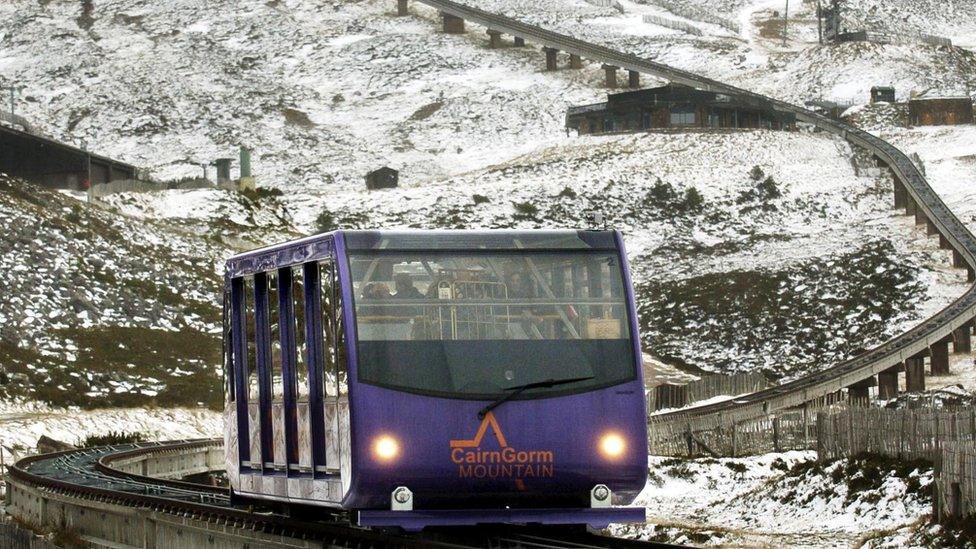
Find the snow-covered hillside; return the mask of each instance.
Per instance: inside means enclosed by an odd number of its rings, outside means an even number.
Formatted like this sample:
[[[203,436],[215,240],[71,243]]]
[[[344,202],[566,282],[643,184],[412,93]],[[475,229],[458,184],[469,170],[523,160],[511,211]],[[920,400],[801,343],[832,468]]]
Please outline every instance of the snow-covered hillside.
[[[96,1],[90,14],[71,2],[34,3],[23,0],[0,6],[9,23],[0,33],[2,77],[24,82],[25,111],[46,133],[83,137],[94,149],[154,168],[161,178],[198,174],[197,162],[228,154],[238,142],[253,147],[260,184],[282,191],[255,214],[245,199],[210,190],[109,197],[108,204],[123,214],[149,220],[165,218],[196,236],[229,226],[234,234],[220,239],[229,249],[292,236],[291,219],[303,233],[332,227],[579,227],[587,211],[598,209],[625,232],[636,272],[645,344],[655,354],[694,369],[721,371],[761,369],[776,377],[791,376],[846,358],[944,306],[963,288],[958,273],[946,268],[944,254],[889,210],[883,182],[854,176],[847,144],[821,135],[760,132],[717,134],[661,134],[600,138],[567,136],[562,129],[565,106],[601,99],[604,93],[600,68],[543,73],[540,53],[533,48],[488,50],[480,28],[461,36],[439,33],[436,12],[414,3],[409,17],[395,18],[393,2],[146,2],[142,0]],[[797,86],[769,61],[775,56],[834,55],[844,50],[775,53],[717,28],[698,39],[634,20],[634,11],[663,8],[625,2],[625,13],[576,1],[492,0],[480,6],[733,81],[756,77],[767,91],[789,96],[827,85],[809,79]],[[384,163],[401,168],[401,191],[363,193],[362,174]],[[932,51],[923,49],[911,66],[925,73]],[[842,59],[817,69],[836,75]],[[754,181],[749,175],[757,165],[764,175]]]
[[[205,231],[181,221],[175,223],[154,219],[135,219],[0,175],[0,224],[4,231],[0,244],[0,269],[5,273],[0,312],[0,397],[32,398],[51,403],[90,406],[137,405],[220,405],[220,307],[222,260],[235,250],[243,230],[254,246],[269,229],[244,229],[246,220],[224,220],[214,215]],[[225,191],[212,191],[235,204],[246,204],[251,211],[260,211],[271,198],[256,201]],[[279,231],[273,239],[281,239],[285,233]]]

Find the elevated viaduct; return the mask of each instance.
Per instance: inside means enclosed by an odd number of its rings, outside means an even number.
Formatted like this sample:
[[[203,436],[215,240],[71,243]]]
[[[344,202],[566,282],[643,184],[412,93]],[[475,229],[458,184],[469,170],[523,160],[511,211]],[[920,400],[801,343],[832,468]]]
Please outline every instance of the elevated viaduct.
[[[570,55],[572,69],[580,67],[583,59],[599,64],[606,73],[608,87],[616,86],[617,70],[628,71],[630,86],[639,86],[641,73],[702,90],[749,97],[771,104],[775,109],[795,115],[797,121],[843,138],[851,144],[869,151],[879,165],[889,170],[893,179],[893,207],[901,209],[930,235],[938,237],[941,248],[950,252],[953,266],[967,270],[969,282],[976,281],[976,239],[967,227],[952,213],[911,160],[902,152],[879,137],[801,107],[673,67],[449,0],[414,0],[440,11],[445,33],[465,32],[465,21],[486,27],[491,47],[500,45],[503,33],[515,37],[514,45],[523,46],[527,41],[544,48],[546,70],[556,69],[557,52]],[[899,376],[903,374],[908,391],[924,390],[927,360],[932,374],[948,373],[949,343],[955,352],[970,352],[976,306],[976,287],[971,287],[964,295],[914,328],[849,360],[797,380],[728,401],[660,415],[651,420],[651,430],[664,426],[673,431],[677,425],[691,433],[724,428],[729,425],[767,417],[780,411],[804,406],[808,403],[828,398],[843,390],[853,399],[867,397],[869,388],[878,384],[880,394],[891,398],[899,389]],[[397,14],[406,16],[409,7],[406,0],[397,0]]]

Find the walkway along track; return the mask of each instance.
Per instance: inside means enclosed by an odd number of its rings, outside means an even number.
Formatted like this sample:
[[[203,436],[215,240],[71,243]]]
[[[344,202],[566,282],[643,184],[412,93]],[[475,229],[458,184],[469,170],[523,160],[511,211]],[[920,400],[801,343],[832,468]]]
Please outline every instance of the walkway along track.
[[[206,452],[223,457],[223,440],[216,439],[160,443],[140,443],[27,457],[10,468],[7,512],[29,524],[65,529],[101,547],[208,547],[212,548],[319,547],[540,548],[630,548],[675,547],[666,545],[613,538],[582,532],[514,526],[434,530],[413,535],[350,527],[347,515],[323,509],[303,509],[301,519],[268,509],[232,506],[229,489],[144,475],[147,468],[167,477],[199,472],[206,463]],[[150,459],[158,463],[150,468],[138,461]]]
[[[621,69],[654,76],[707,91],[740,95],[768,103],[778,110],[794,113],[798,121],[810,124],[871,152],[877,160],[887,166],[894,176],[895,205],[915,214],[917,223],[926,223],[931,234],[938,233],[942,248],[952,248],[954,266],[967,268],[972,283],[976,266],[976,238],[949,209],[906,155],[882,139],[849,125],[800,107],[692,73],[565,35],[449,0],[415,0],[438,10],[443,14],[485,26],[490,33],[505,33],[556,50],[602,63],[611,69]],[[976,285],[950,305],[911,330],[854,358],[827,369],[778,386],[732,400],[659,415],[653,418],[651,425],[669,424],[673,427],[694,423],[694,430],[717,428],[743,421],[756,419],[819,399],[904,363],[906,359],[924,357],[933,345],[945,343],[955,329],[968,327],[976,315]]]

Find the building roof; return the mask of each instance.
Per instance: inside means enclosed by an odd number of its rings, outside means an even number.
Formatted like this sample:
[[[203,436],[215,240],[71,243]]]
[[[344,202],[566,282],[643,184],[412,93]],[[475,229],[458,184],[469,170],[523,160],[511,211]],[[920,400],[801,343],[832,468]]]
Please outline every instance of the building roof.
[[[6,134],[12,137],[53,147],[75,155],[90,156],[92,160],[97,161],[102,164],[107,164],[122,168],[136,173],[137,168],[132,165],[110,158],[92,153],[83,149],[70,145],[45,137],[12,128],[4,125],[0,125],[0,134]]]

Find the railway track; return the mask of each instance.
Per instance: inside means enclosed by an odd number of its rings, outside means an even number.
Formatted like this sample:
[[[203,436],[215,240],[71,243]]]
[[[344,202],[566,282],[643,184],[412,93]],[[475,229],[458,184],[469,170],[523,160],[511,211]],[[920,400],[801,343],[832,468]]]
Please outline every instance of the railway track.
[[[299,517],[278,509],[234,506],[228,488],[161,478],[123,470],[118,464],[134,458],[162,454],[178,456],[205,448],[222,448],[222,441],[211,439],[162,443],[140,443],[71,451],[24,458],[10,469],[11,492],[8,503],[15,515],[26,521],[41,524],[59,523],[86,535],[86,539],[98,543],[107,541],[117,546],[163,547],[174,537],[173,532],[159,533],[164,528],[176,528],[175,535],[187,547],[197,546],[197,540],[206,539],[209,546],[280,547],[390,547],[465,548],[650,548],[675,546],[614,538],[586,532],[524,526],[515,526],[436,530],[413,534],[372,530],[349,526],[346,514],[315,512],[315,517],[305,508]],[[159,516],[180,517],[180,522],[174,527]],[[116,539],[105,539],[105,532],[116,532]]]
[[[877,136],[801,107],[686,71],[476,8],[449,0],[415,0],[443,13],[482,25],[492,31],[513,35],[533,43],[611,66],[654,76],[703,90],[740,95],[770,104],[776,109],[795,114],[798,120],[840,137],[852,144],[867,150],[890,169],[895,181],[896,205],[903,195],[907,210],[921,212],[915,218],[928,224],[940,237],[940,244],[953,250],[955,267],[967,267],[970,282],[976,269],[976,239],[963,223],[952,213],[911,160],[902,152]],[[693,421],[697,429],[726,426],[732,423],[766,417],[770,414],[816,400],[880,373],[924,352],[931,346],[944,340],[956,329],[969,324],[976,316],[976,287],[971,287],[966,293],[948,306],[914,328],[858,356],[829,368],[784,384],[724,402],[659,415],[652,419],[651,425],[666,423],[679,425]]]

